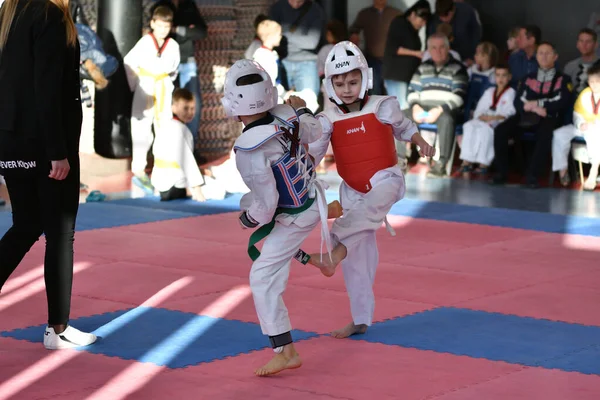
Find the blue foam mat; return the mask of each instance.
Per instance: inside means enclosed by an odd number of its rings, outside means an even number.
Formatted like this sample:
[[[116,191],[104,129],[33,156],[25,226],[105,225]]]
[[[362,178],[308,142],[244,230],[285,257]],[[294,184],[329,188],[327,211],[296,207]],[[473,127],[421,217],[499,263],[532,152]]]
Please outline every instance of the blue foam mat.
[[[79,318],[70,322],[75,327],[84,331],[93,332],[100,338],[95,344],[79,350],[124,359],[150,363],[171,368],[182,368],[216,360],[270,347],[268,339],[257,324],[217,318],[158,308],[140,307],[137,308]],[[0,333],[1,336],[38,343],[42,341],[45,325]],[[315,333],[295,330],[291,332],[295,342],[319,336]]]
[[[111,201],[112,204],[123,206],[130,206],[150,209],[155,210],[164,210],[182,212],[192,214],[195,216],[202,215],[208,215],[239,211],[239,203],[242,195],[238,194],[228,195],[224,200],[210,200],[201,203],[190,199],[174,200],[166,202],[161,202],[159,197],[155,196],[131,199],[123,199]]]
[[[364,335],[352,336],[353,340],[417,349],[530,366],[600,375],[600,327],[575,324],[465,309],[442,307],[373,324]],[[77,328],[94,333],[100,338],[94,345],[79,350],[91,353],[150,363],[171,368],[183,368],[270,347],[258,324],[210,317],[160,308],[138,307],[130,309],[79,318],[70,322]],[[0,336],[38,343],[42,342],[44,325],[2,332]],[[324,336],[313,332],[294,330],[292,334],[295,341]]]
[[[364,335],[351,337],[356,340],[427,350],[524,365],[573,371],[589,374],[600,374],[600,364],[598,360],[600,341],[600,327],[575,324],[464,309],[443,307],[374,324]]]
[[[142,207],[124,204],[115,204],[115,202],[97,202],[91,203],[80,204],[76,226],[76,231],[81,231],[93,229],[109,228],[137,224],[162,221],[196,216],[195,214],[183,212],[175,209],[151,210]],[[0,235],[9,229],[12,223],[12,215],[8,212],[0,212]]]

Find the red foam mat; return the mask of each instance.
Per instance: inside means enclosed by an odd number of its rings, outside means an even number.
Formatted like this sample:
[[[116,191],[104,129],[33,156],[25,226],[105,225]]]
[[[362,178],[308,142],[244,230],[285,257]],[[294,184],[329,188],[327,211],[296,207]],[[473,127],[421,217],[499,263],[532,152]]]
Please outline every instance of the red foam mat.
[[[320,333],[327,333],[347,325],[351,320],[348,297],[346,293],[337,291],[304,287],[292,284],[287,287],[284,298],[292,324],[295,329]],[[239,304],[226,309],[226,314],[221,313],[222,308],[215,309],[214,305],[218,303],[227,296],[226,293],[217,293],[186,299],[173,298],[164,302],[161,307],[193,313],[202,313],[206,315],[249,322],[258,323],[257,317],[252,297],[249,293]],[[430,305],[386,298],[379,298],[377,302],[374,318],[375,322],[410,314],[430,309]]]
[[[225,291],[240,285],[246,285],[248,281],[241,278],[221,275],[216,270],[212,273],[171,269],[157,266],[142,264],[126,261],[97,266],[81,273],[74,293],[85,296],[110,300],[125,303],[134,306],[143,303],[164,289],[177,282],[183,283],[181,289],[177,290],[171,295],[179,299],[184,299],[204,294]]]
[[[474,309],[530,317],[590,325],[600,325],[600,314],[597,309],[600,302],[600,290],[591,289],[559,283],[548,283],[533,286],[510,292],[464,302],[459,306]]]
[[[129,231],[118,228],[108,228],[81,232],[77,235],[75,251],[80,254],[96,256],[115,261],[131,260],[141,257],[152,257],[172,253],[186,254],[190,257],[201,257],[205,249],[212,248],[216,246],[226,246],[227,244],[211,240],[210,233],[205,231],[204,235],[199,235],[197,239],[192,239],[148,233],[141,233]]]
[[[526,286],[517,280],[471,274],[459,273],[433,269],[381,263],[377,268],[374,290],[377,298],[388,298],[435,305],[452,305],[458,302],[483,297],[497,293],[507,291]],[[324,280],[319,277],[307,277],[294,280],[294,284],[323,289],[332,289],[345,292],[342,267],[340,267],[334,276],[328,280]]]
[[[575,399],[580,400],[596,400],[600,391],[600,377],[596,376],[538,368],[526,368],[517,372],[497,377],[491,380],[455,391],[436,398],[442,400],[470,400],[491,399],[530,400],[534,399],[555,400]]]
[[[503,363],[397,347],[350,340],[323,337],[297,343],[296,347],[305,364],[298,370],[286,371],[275,377],[269,378],[265,384],[274,388],[293,388],[303,391],[308,398],[320,398],[315,395],[329,396],[333,398],[356,399],[422,399],[479,383],[506,374],[520,370],[522,367]],[[227,377],[233,380],[250,381],[255,368],[265,363],[273,354],[270,349],[256,352],[189,368],[184,372],[192,376],[198,372],[209,373],[216,377]]]

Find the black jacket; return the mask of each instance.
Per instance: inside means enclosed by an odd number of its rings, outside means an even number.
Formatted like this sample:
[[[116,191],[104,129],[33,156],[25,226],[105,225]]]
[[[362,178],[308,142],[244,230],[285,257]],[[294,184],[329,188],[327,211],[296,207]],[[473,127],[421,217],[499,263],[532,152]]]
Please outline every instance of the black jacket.
[[[421,49],[421,41],[419,34],[405,16],[401,15],[396,17],[391,23],[389,28],[384,52],[383,67],[383,77],[386,79],[408,83],[421,63],[421,59],[417,57],[396,54],[399,47],[417,51]]]
[[[66,46],[66,31],[61,10],[48,0],[32,0],[27,7],[20,1],[4,50],[0,55],[0,161],[36,161],[40,162],[77,157],[82,119],[79,79],[79,44],[73,47]]]

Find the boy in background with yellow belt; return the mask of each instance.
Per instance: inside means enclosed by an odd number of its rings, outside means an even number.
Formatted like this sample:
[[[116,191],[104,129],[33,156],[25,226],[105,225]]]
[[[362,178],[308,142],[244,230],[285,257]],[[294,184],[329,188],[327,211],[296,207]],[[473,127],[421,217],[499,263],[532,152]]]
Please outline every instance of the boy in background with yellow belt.
[[[134,93],[133,97],[131,121],[132,151],[132,168],[133,175],[132,182],[141,188],[148,194],[154,194],[154,189],[146,172],[147,156],[153,142],[152,125],[157,132],[162,122],[172,120],[171,103],[175,80],[180,62],[180,52],[178,43],[168,37],[172,27],[173,13],[168,7],[161,6],[156,8],[153,13],[150,25],[152,31],[142,37],[124,58],[124,63],[130,88]]]
[[[194,141],[192,134],[187,125],[194,118],[196,109],[194,96],[188,89],[179,88],[174,91],[172,98],[172,118],[168,121],[162,121],[156,132],[156,139],[153,147],[154,165],[151,182],[154,187],[160,193],[161,201],[189,198],[190,193],[193,200],[199,201],[224,199],[226,194],[224,187],[211,177],[203,177],[193,153]]]

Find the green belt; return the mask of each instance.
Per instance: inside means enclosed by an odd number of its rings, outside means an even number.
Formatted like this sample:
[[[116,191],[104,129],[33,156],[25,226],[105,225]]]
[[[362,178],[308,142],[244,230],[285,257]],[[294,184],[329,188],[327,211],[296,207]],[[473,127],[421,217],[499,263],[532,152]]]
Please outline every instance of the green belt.
[[[248,250],[248,254],[253,261],[256,261],[261,254],[255,245],[268,236],[274,228],[277,216],[281,214],[286,214],[293,215],[298,214],[310,208],[314,202],[316,198],[309,198],[305,203],[305,204],[298,208],[277,208],[275,213],[270,223],[262,226],[251,235],[249,239]],[[309,261],[310,257],[308,254],[301,250],[300,249],[294,257],[303,264],[305,264]]]

